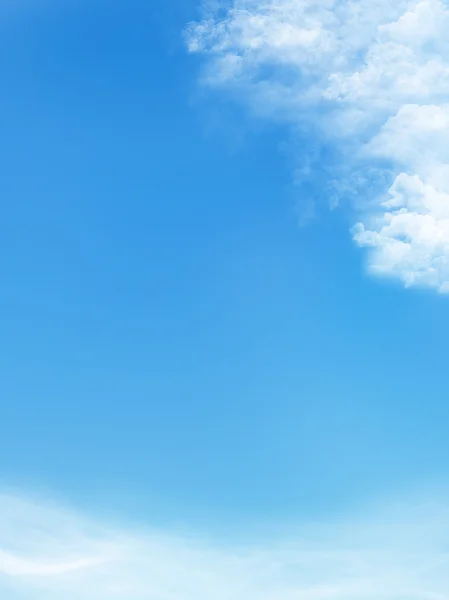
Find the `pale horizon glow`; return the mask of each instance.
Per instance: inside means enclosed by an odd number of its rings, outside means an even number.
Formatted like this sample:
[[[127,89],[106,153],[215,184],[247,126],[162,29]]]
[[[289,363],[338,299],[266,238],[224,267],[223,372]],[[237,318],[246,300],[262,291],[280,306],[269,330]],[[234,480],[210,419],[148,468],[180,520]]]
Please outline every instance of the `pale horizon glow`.
[[[137,599],[207,600],[211,598],[241,600],[256,598],[266,600],[328,599],[335,600],[393,599],[446,600],[449,596],[449,507],[443,502],[406,503],[399,502],[349,518],[343,516],[335,522],[311,523],[291,528],[291,532],[277,539],[272,536],[256,544],[237,544],[197,537],[132,527],[129,531],[84,516],[46,500],[3,494],[0,499],[0,593],[3,600],[17,597],[32,600],[63,597],[68,600]]]

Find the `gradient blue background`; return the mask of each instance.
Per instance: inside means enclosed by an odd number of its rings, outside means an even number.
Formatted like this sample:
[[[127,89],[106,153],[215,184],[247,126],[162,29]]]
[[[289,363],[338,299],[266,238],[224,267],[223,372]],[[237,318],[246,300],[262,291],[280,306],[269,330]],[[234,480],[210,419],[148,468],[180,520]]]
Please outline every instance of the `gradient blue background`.
[[[346,210],[322,211],[305,227],[298,226],[298,214],[311,196],[322,198],[319,173],[307,188],[292,186],[293,157],[283,148],[290,137],[285,130],[255,122],[227,100],[199,88],[200,59],[187,55],[181,36],[185,24],[198,16],[194,1],[73,2],[55,8],[19,6],[0,21],[0,63],[3,81],[0,97],[1,207],[0,232],[1,349],[0,374],[0,477],[3,484],[53,490],[79,503],[159,521],[229,524],[316,517],[447,476],[449,442],[448,300],[430,293],[410,292],[366,277],[363,254],[353,246],[348,230],[353,220]]]

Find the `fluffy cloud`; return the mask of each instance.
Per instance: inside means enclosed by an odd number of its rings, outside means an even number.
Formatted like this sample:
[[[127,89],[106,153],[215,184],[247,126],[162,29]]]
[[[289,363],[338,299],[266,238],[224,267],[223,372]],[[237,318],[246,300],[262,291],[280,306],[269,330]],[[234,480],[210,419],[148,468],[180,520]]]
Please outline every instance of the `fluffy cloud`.
[[[359,244],[370,248],[370,268],[375,274],[399,278],[406,285],[429,286],[443,292],[449,291],[449,146],[447,142],[449,129],[449,0],[235,0],[206,10],[203,21],[191,25],[188,31],[189,49],[207,55],[206,81],[209,85],[230,87],[244,97],[258,114],[286,120],[294,127],[307,123],[316,138],[339,149],[345,165],[352,164],[352,175],[340,175],[339,189],[356,189],[360,197],[356,205],[363,215],[354,229],[354,238]],[[384,190],[368,179],[364,188],[358,184],[360,169],[385,170],[384,181],[391,181]],[[370,202],[373,188],[377,195],[377,203]]]
[[[414,508],[398,503],[394,509],[374,512],[369,516],[322,525],[310,525],[295,529],[287,539],[269,541],[250,546],[215,542],[157,532],[125,530],[90,519],[51,503],[8,495],[0,495],[0,595],[3,600],[23,599],[30,600],[113,600],[246,600],[254,598],[261,600],[389,600],[393,599],[446,600],[449,587],[449,509],[443,504],[423,504]]]

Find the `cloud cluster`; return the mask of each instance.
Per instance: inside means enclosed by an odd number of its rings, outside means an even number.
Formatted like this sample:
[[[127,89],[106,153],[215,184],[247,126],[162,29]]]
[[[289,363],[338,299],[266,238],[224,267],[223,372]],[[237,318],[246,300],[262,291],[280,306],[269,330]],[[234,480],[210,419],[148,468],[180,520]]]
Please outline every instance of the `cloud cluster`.
[[[375,274],[398,278],[407,286],[429,286],[442,292],[449,292],[449,48],[449,0],[232,0],[207,4],[203,21],[190,25],[187,33],[189,50],[207,55],[206,79],[209,84],[231,88],[243,95],[257,113],[285,120],[295,127],[313,124],[313,136],[340,149],[345,164],[353,167],[352,175],[339,182],[340,188],[355,189],[363,197],[356,206],[364,212],[354,230],[354,238],[359,244],[370,248],[370,268]],[[369,169],[385,171],[388,184],[384,190],[374,181],[367,180],[362,188],[356,181],[362,165]],[[378,201],[370,202],[374,189]]]
[[[90,519],[52,503],[0,494],[0,597],[4,600],[22,599],[31,600],[210,600],[322,600],[447,600],[449,596],[449,511],[447,506],[434,504],[411,507],[399,504],[393,509],[379,511],[363,518],[298,528],[290,533],[289,540],[270,540],[250,546],[232,545],[146,530],[128,531]]]

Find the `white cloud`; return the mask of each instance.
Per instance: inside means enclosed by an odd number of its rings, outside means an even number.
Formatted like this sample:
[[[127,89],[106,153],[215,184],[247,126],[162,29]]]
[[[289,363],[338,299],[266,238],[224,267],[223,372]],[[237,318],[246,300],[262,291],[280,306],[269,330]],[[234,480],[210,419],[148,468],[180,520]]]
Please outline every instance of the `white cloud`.
[[[113,600],[252,600],[351,600],[447,600],[449,595],[449,509],[447,505],[434,503],[409,506],[397,502],[394,509],[375,511],[369,515],[327,524],[311,524],[292,530],[288,539],[272,539],[252,545],[228,544],[144,530],[126,530],[92,520],[50,503],[8,495],[0,495],[0,597],[4,600],[19,598],[30,600]]]
[[[293,125],[313,123],[314,135],[340,149],[345,163],[353,163],[355,180],[361,164],[393,173],[391,189],[380,190],[376,210],[367,200],[361,221],[355,229],[355,239],[361,246],[370,246],[370,268],[377,274],[399,278],[407,285],[429,286],[441,291],[449,290],[449,245],[448,202],[449,196],[449,143],[449,0],[234,0],[218,8],[206,10],[204,21],[189,26],[188,37],[190,50],[208,55],[205,79],[210,85],[227,86],[244,95],[258,114],[285,119]],[[354,182],[339,181],[339,188],[354,189]],[[370,196],[369,185],[363,190],[359,192]]]

